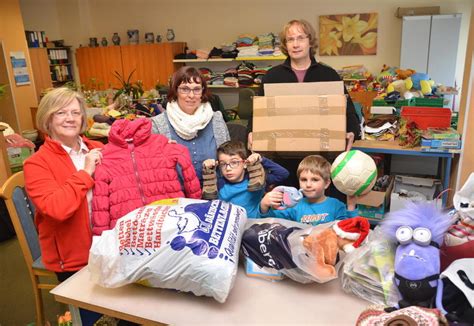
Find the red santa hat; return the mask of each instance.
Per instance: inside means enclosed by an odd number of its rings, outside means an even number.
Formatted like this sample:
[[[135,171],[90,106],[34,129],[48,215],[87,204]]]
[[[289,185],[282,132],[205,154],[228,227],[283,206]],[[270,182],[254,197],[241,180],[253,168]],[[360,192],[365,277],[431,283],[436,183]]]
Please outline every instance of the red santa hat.
[[[338,236],[344,239],[352,240],[355,241],[351,244],[344,245],[344,252],[351,252],[357,248],[363,243],[367,236],[370,230],[370,224],[366,218],[360,217],[355,217],[343,220],[333,225],[333,229]]]

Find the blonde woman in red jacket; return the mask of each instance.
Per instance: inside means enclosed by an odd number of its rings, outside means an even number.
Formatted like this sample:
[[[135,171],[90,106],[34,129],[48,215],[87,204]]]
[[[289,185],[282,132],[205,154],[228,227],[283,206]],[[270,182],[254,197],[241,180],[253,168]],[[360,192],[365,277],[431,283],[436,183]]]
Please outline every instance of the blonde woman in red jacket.
[[[93,176],[96,166],[101,160],[101,143],[89,140],[80,134],[85,131],[87,124],[84,98],[79,93],[66,88],[57,88],[46,94],[42,99],[39,105],[36,120],[38,128],[47,135],[44,143],[37,152],[25,161],[24,168],[26,190],[36,208],[35,221],[38,231],[43,263],[46,268],[56,273],[58,280],[62,281],[83,267],[87,265],[89,249],[92,241],[92,235],[90,217],[90,205],[92,198]]]

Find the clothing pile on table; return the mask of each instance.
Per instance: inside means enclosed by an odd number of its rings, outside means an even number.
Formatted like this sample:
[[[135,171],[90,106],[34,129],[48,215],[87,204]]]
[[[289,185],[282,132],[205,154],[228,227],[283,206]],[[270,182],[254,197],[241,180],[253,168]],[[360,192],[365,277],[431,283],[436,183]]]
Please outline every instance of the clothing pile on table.
[[[369,140],[386,141],[393,141],[398,132],[399,126],[398,120],[397,116],[393,115],[374,115],[372,118],[368,119],[364,127],[364,131],[365,139]]]

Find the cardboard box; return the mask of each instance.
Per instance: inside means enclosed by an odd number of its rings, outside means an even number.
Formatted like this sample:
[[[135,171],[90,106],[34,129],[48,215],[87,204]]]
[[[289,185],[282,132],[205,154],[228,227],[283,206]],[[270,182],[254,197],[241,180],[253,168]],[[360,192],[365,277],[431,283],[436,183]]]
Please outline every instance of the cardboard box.
[[[445,149],[447,148],[460,149],[462,144],[460,139],[456,140],[457,139],[427,139],[423,138],[422,137],[420,146],[424,147],[437,148],[441,148]]]
[[[434,202],[440,209],[442,206],[442,199],[435,200],[442,190],[442,184],[440,180],[436,179],[396,175],[391,196],[390,210],[391,212],[402,209],[404,208],[407,201],[420,202],[418,201],[429,202]]]
[[[253,150],[263,152],[276,152],[283,154],[290,154],[329,151],[341,151],[345,150],[346,118],[346,108],[347,102],[342,82],[319,82],[315,83],[265,84],[265,97],[253,97]],[[308,93],[319,95],[304,95]]]
[[[395,16],[399,18],[401,18],[404,16],[409,16],[430,15],[439,15],[440,13],[440,6],[431,6],[429,7],[409,7],[403,8],[401,7],[397,8],[397,10]]]
[[[390,203],[390,196],[392,191],[394,179],[392,176],[389,185],[385,191],[371,191],[365,195],[357,197],[358,211],[359,215],[368,218],[369,220],[377,222],[383,219],[384,215],[388,211],[388,207]]]
[[[13,167],[17,166],[21,166],[26,159],[34,153],[34,149],[31,149],[27,147],[8,147],[7,150],[8,157],[10,165]]]

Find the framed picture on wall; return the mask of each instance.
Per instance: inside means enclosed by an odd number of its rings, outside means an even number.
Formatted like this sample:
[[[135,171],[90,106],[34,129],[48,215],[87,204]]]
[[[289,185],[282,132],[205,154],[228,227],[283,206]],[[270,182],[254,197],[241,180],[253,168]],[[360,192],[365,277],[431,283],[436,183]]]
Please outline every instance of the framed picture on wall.
[[[14,76],[15,82],[17,86],[28,85],[30,84],[30,80],[26,61],[25,53],[21,51],[17,51],[19,52],[10,52],[10,57]]]
[[[377,39],[378,17],[378,13],[362,13],[358,14],[326,15],[319,17],[319,56],[362,55],[375,55],[377,48]]]

